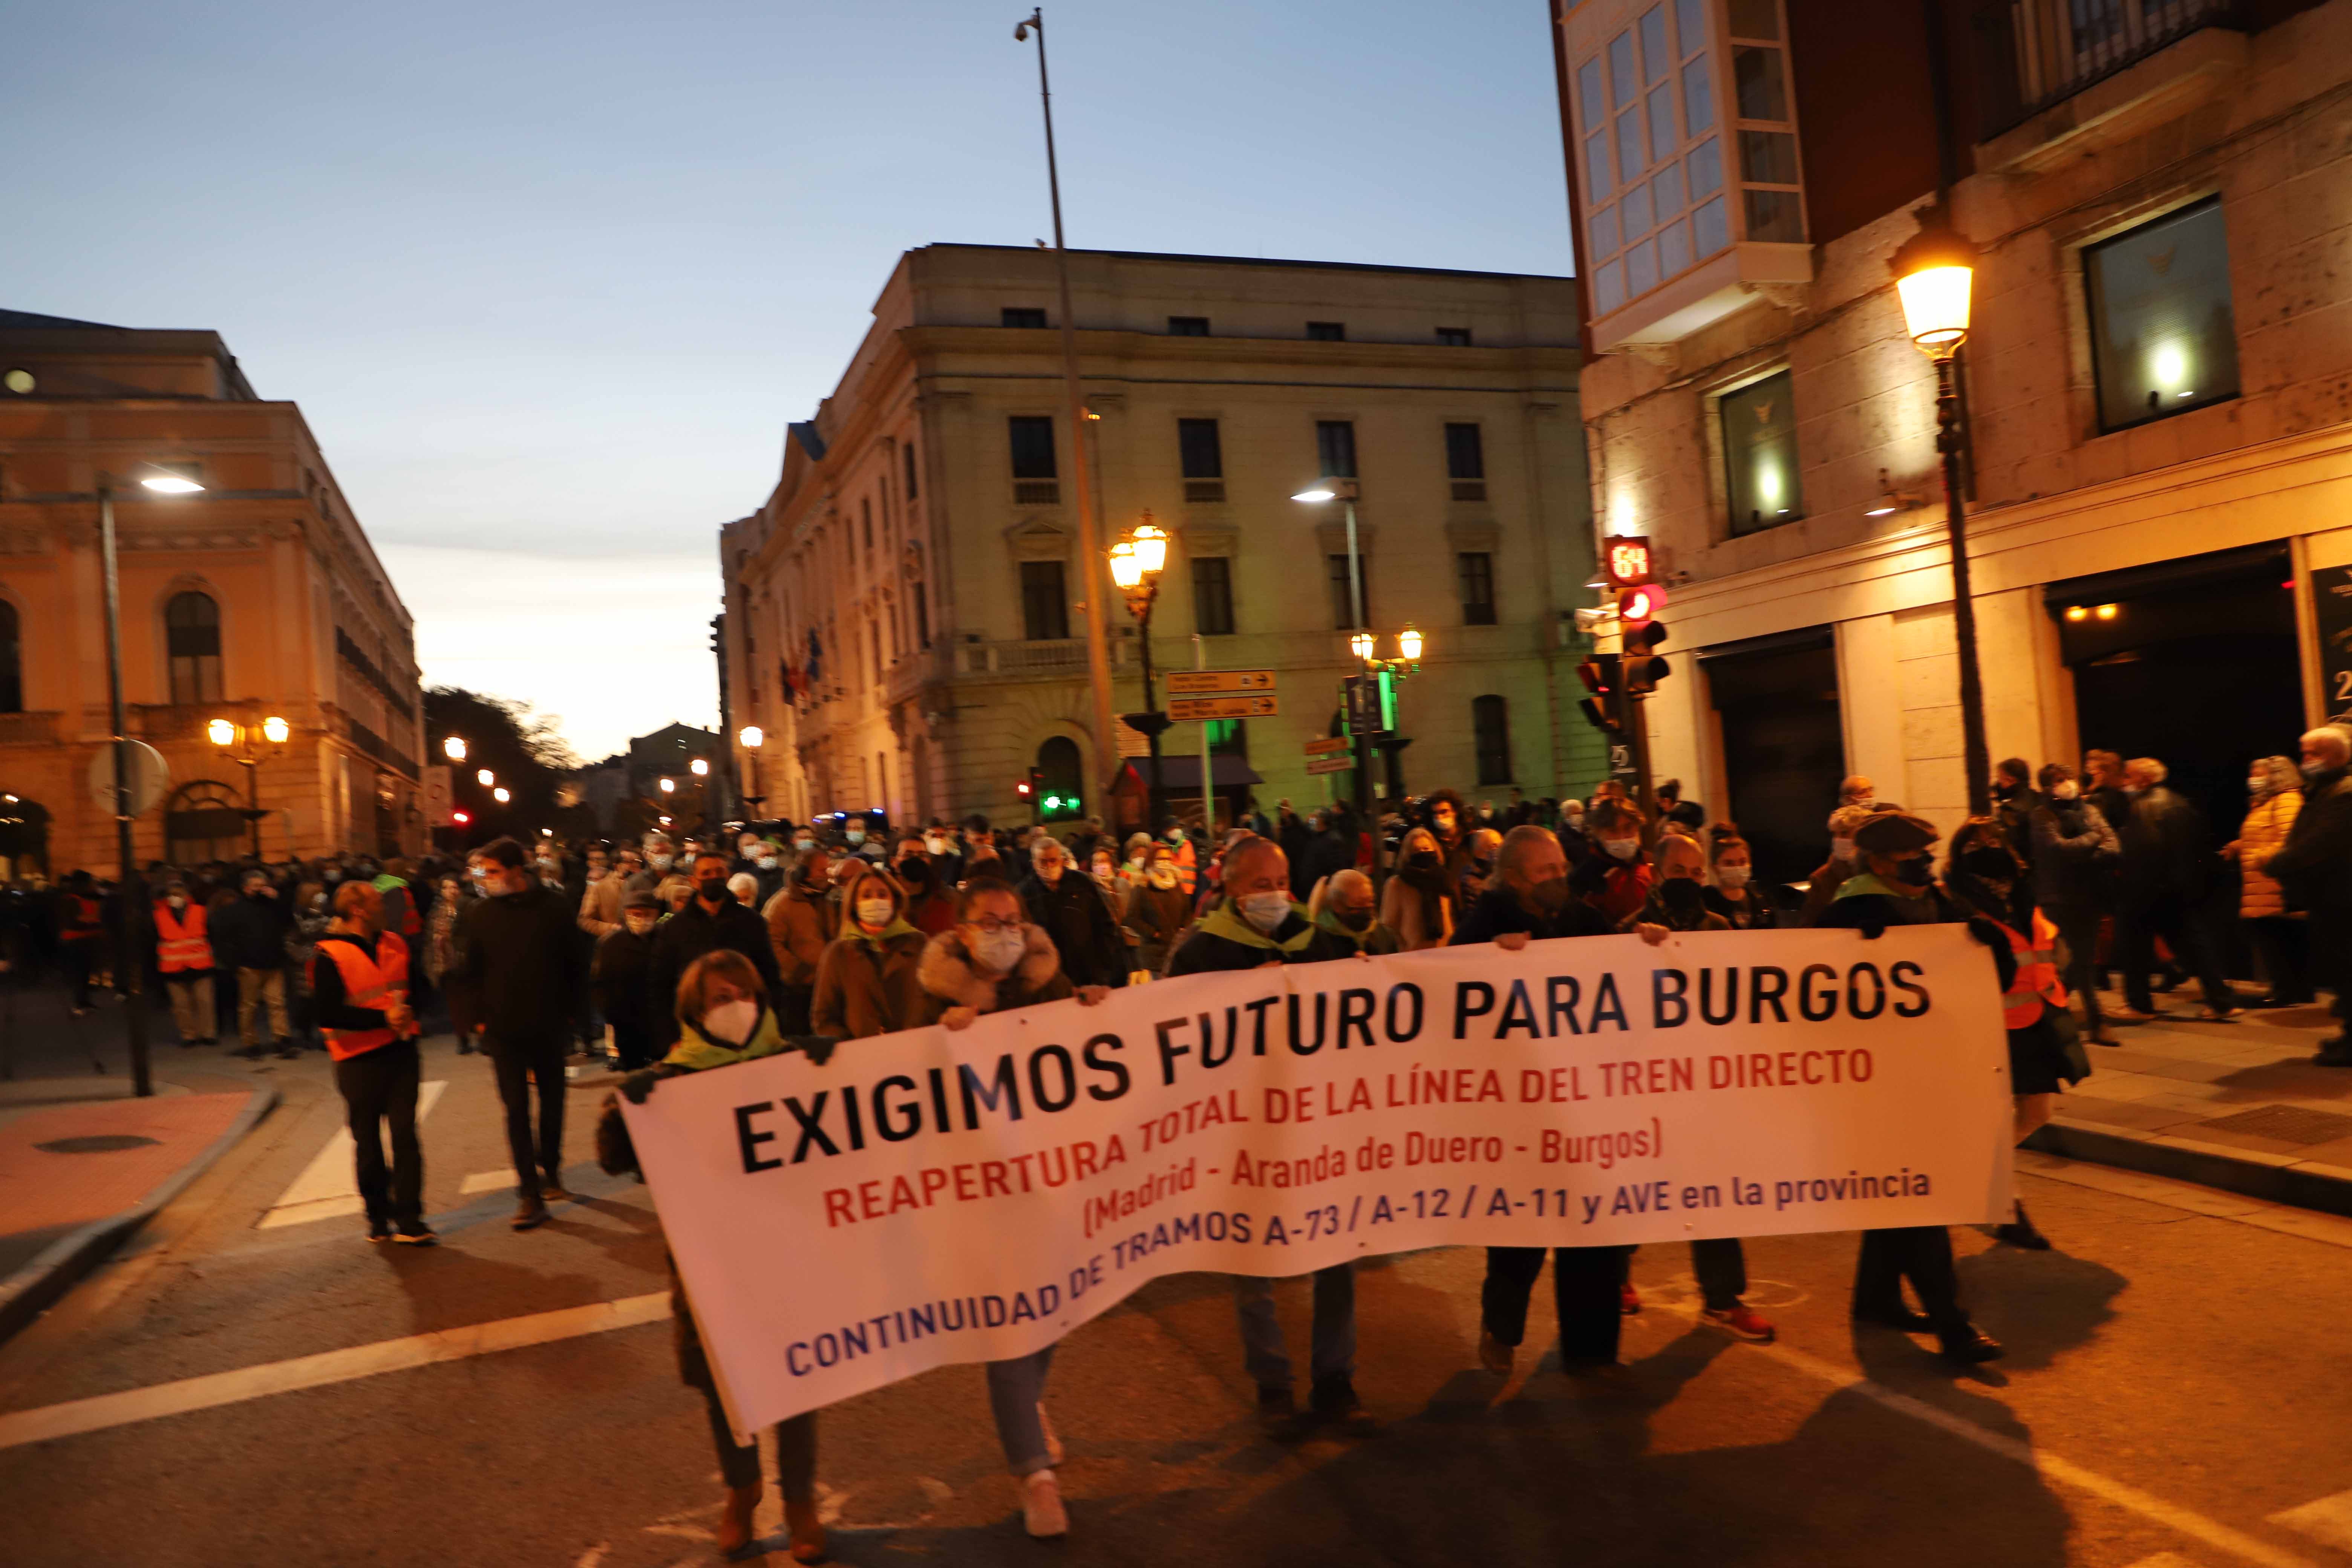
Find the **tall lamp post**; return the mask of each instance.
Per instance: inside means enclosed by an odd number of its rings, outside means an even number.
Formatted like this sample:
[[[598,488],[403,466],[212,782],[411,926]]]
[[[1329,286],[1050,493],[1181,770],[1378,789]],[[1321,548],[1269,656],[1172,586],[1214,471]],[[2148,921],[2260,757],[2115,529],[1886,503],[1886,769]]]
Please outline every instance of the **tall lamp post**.
[[[1060,309],[1060,333],[1079,532],[1079,558],[1086,571],[1081,586],[1095,731],[1101,756],[1116,757],[1108,634],[1098,593],[1101,547],[1091,488],[1086,437],[1087,419],[1075,331],[1070,279],[1061,212],[1042,9],[1034,7],[1032,16],[1015,26],[1015,41],[1026,41],[1034,30],[1037,44]],[[1116,774],[1116,763],[1107,769],[1106,777]]]
[[[290,737],[290,727],[285,719],[275,715],[265,718],[258,726],[245,725],[224,718],[212,720],[207,726],[208,738],[223,755],[247,770],[248,804],[244,813],[249,823],[252,854],[257,862],[262,857],[261,822],[268,814],[258,805],[257,770],[265,756],[279,753]],[[264,742],[270,749],[266,754],[261,747]]]
[[[1360,662],[1370,660],[1376,643],[1367,626],[1363,598],[1356,511],[1359,486],[1353,478],[1326,477],[1291,497],[1297,502],[1318,505],[1339,499],[1344,505],[1351,626],[1355,628],[1349,646]],[[1354,805],[1360,826],[1369,831],[1372,724],[1364,721],[1364,699],[1360,696],[1349,706],[1349,726],[1356,760]],[[1362,674],[1350,682],[1349,689],[1361,693]]]
[[[1918,210],[1919,231],[1889,258],[1907,330],[1915,344],[1933,361],[1937,380],[1937,443],[1947,501],[1947,522],[1958,648],[1964,763],[1970,815],[1982,816],[1990,810],[1990,767],[1962,492],[1960,410],[1953,360],[1969,333],[1972,275],[1979,258],[1977,247],[1951,226],[1948,208],[1935,204]]]
[[[1163,795],[1161,770],[1161,736],[1171,721],[1157,708],[1150,646],[1150,618],[1167,554],[1168,535],[1154,523],[1147,510],[1130,531],[1109,549],[1111,577],[1124,594],[1128,608],[1139,624],[1144,710],[1124,716],[1129,726],[1145,733],[1150,752],[1145,832],[1157,836]],[[1209,799],[1204,775],[1203,800]]]
[[[152,1095],[144,1008],[138,1000],[135,978],[143,972],[136,920],[145,902],[144,889],[137,878],[134,858],[131,769],[122,674],[117,530],[113,506],[114,479],[102,470],[97,477],[102,574],[102,594],[107,650],[120,885],[118,901],[118,983],[127,998],[127,1040],[135,1096]],[[163,494],[200,493],[205,487],[183,474],[149,464],[138,481],[145,489]]]
[[[760,792],[759,763],[761,751],[764,742],[764,732],[758,725],[748,725],[740,730],[738,740],[746,755],[750,789],[742,796],[748,817],[757,819],[766,796]]]

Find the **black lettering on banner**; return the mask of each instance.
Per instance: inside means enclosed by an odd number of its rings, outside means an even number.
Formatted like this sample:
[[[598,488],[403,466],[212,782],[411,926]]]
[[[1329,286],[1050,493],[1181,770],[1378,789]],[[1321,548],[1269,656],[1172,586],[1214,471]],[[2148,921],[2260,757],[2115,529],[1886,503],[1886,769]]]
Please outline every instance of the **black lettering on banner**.
[[[1830,965],[1816,963],[1806,966],[1800,973],[1798,997],[1800,1016],[1808,1022],[1823,1022],[1834,1016],[1839,1005],[1835,970]],[[1817,987],[1816,980],[1826,978],[1829,985]]]
[[[1041,1111],[1051,1113],[1067,1109],[1076,1100],[1077,1093],[1076,1068],[1067,1051],[1056,1044],[1043,1047],[1030,1056],[1028,1068],[1032,1102]],[[1049,1095],[1043,1065],[1050,1060],[1059,1063],[1060,1089],[1058,1098]]]
[[[1495,1007],[1495,991],[1491,984],[1479,981],[1457,982],[1453,1034],[1457,1038],[1466,1037],[1466,1026],[1469,1018],[1489,1015]],[[1478,999],[1475,1006],[1470,1004],[1474,995]]]
[[[976,1130],[980,1123],[980,1106],[995,1111],[1002,1103],[1009,1106],[1009,1120],[1022,1120],[1024,1115],[1013,1057],[1009,1053],[1000,1056],[993,1077],[985,1088],[981,1078],[968,1063],[958,1068],[966,1130]]]
[[[1238,1007],[1229,1006],[1225,1009],[1225,1038],[1223,1050],[1221,1054],[1214,1050],[1214,1037],[1212,1016],[1205,1013],[1200,1016],[1201,1030],[1201,1065],[1206,1068],[1217,1068],[1232,1059],[1237,1048]]]
[[[1370,988],[1349,987],[1339,992],[1338,1049],[1344,1050],[1349,1047],[1350,1035],[1355,1036],[1367,1049],[1373,1045],[1370,1024],[1377,1004],[1373,992]]]
[[[816,1092],[809,1108],[804,1109],[796,1097],[786,1097],[782,1102],[795,1119],[801,1131],[792,1161],[795,1164],[804,1162],[813,1142],[827,1156],[837,1155],[841,1151],[820,1123],[832,1090],[823,1089]]]
[[[1750,968],[1749,1020],[1751,1024],[1761,1023],[1762,1009],[1769,1004],[1778,1022],[1786,1023],[1789,1018],[1782,999],[1788,991],[1789,978],[1786,972],[1777,966],[1766,965]]]
[[[950,1103],[945,1085],[942,1068],[934,1067],[928,1069],[928,1076],[935,1114],[933,1126],[941,1132],[949,1131],[952,1125],[950,1116]]]
[[[1423,1025],[1424,1000],[1421,988],[1412,982],[1391,985],[1386,1000],[1385,1014],[1385,1033],[1391,1043],[1406,1042],[1417,1037]],[[1406,997],[1411,1001],[1411,1022],[1400,1024],[1399,1002]]]
[[[1266,1015],[1278,999],[1273,996],[1264,996],[1244,1004],[1244,1009],[1253,1015],[1254,1021],[1253,1042],[1253,1056],[1263,1058],[1266,1049]]]
[[[1090,1098],[1100,1102],[1122,1098],[1131,1086],[1129,1073],[1122,1063],[1114,1059],[1105,1059],[1099,1053],[1106,1047],[1113,1051],[1123,1050],[1124,1041],[1118,1036],[1107,1033],[1094,1037],[1085,1046],[1083,1059],[1088,1071],[1108,1075],[1113,1087],[1089,1084],[1087,1091]]]
[[[1172,1086],[1175,1080],[1177,1057],[1191,1053],[1192,1047],[1188,1045],[1174,1043],[1171,1038],[1172,1032],[1187,1026],[1187,1020],[1178,1018],[1159,1021],[1154,1026],[1163,1078],[1163,1086]]]
[[[1560,1026],[1564,1023],[1570,1036],[1581,1034],[1574,1011],[1580,998],[1580,985],[1577,977],[1570,975],[1555,975],[1547,978],[1548,1037],[1558,1037]],[[1563,986],[1566,991],[1565,999],[1560,994]]]
[[[1603,973],[1594,1001],[1594,1006],[1588,1026],[1588,1032],[1597,1033],[1603,1019],[1613,1019],[1621,1032],[1630,1032],[1630,1026],[1613,973]]]
[[[916,1086],[912,1079],[903,1075],[893,1074],[885,1078],[873,1086],[871,1095],[875,1130],[887,1142],[900,1142],[911,1137],[920,1130],[921,1117],[919,1100],[911,1097]],[[894,1087],[904,1088],[911,1098],[895,1104],[884,1099],[885,1091]]]
[[[1924,973],[1920,965],[1911,961],[1899,961],[1890,967],[1889,974],[1893,988],[1916,1000],[1909,1003],[1897,1002],[1893,1009],[1898,1016],[1909,1018],[1924,1016],[1931,1007],[1931,998],[1927,989],[1914,981]]]
[[[772,1131],[752,1130],[751,1119],[755,1115],[772,1111],[774,1108],[772,1100],[736,1107],[734,1114],[745,1174],[782,1167],[784,1162],[779,1158],[759,1159],[755,1149],[758,1144],[773,1141],[777,1135]]]
[[[1686,1024],[1689,1014],[1689,1004],[1687,1000],[1688,976],[1679,969],[1657,969],[1653,971],[1653,1026],[1658,1028],[1677,1027]]]
[[[1513,978],[1504,1009],[1504,1016],[1497,1026],[1496,1039],[1508,1038],[1515,1030],[1523,1030],[1530,1039],[1539,1038],[1533,1002],[1524,978]]]
[[[1318,992],[1313,995],[1315,1037],[1311,1044],[1303,1040],[1300,1026],[1300,996],[1295,993],[1287,997],[1287,1016],[1290,1048],[1295,1055],[1307,1056],[1318,1051],[1325,1043],[1329,997],[1327,993]]]
[[[866,1146],[861,1104],[855,1087],[844,1088],[841,1101],[848,1133],[849,1146],[853,1151],[863,1151]]]
[[[1727,966],[1723,972],[1723,1004],[1719,1013],[1715,1005],[1715,988],[1716,972],[1713,968],[1702,969],[1699,982],[1701,1016],[1706,1024],[1718,1026],[1734,1023],[1738,1012],[1738,978],[1740,972],[1737,966]]]
[[[1847,983],[1847,1004],[1849,1015],[1858,1020],[1873,1019],[1885,1010],[1887,999],[1886,988],[1884,980],[1875,965],[1865,962],[1855,965],[1849,973]],[[1872,986],[1870,1004],[1866,1011],[1862,1004],[1859,982],[1865,973],[1869,977]]]

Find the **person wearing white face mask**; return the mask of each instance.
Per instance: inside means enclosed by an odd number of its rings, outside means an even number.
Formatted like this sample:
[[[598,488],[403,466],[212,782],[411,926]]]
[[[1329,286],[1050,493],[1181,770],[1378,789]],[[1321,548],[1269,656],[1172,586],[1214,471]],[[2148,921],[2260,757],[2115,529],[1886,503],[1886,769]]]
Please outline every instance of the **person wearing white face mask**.
[[[917,975],[924,995],[919,1024],[935,1022],[950,1031],[964,1031],[984,1014],[1076,996],[1083,1005],[1097,1005],[1108,993],[1102,986],[1074,987],[1061,969],[1053,942],[1043,930],[1024,920],[1021,901],[1011,888],[991,876],[970,879],[958,896],[958,924],[930,939],[920,955]],[[1069,1523],[1054,1468],[1061,1450],[1044,1413],[1042,1400],[1055,1346],[1031,1355],[987,1363],[988,1393],[1000,1440],[1022,1502],[1026,1532],[1038,1538],[1066,1535]]]
[[[1087,874],[1077,869],[1065,846],[1049,835],[1040,834],[1031,847],[1031,873],[1017,887],[1028,920],[1047,932],[1057,950],[1063,969],[1075,985],[1124,986],[1129,969],[1126,942],[1106,895]]]
[[[185,884],[176,878],[166,884],[153,911],[159,964],[170,998],[175,1026],[184,1047],[215,1043],[216,1025],[213,952],[206,935],[206,915],[204,907],[191,900]]]
[[[1177,867],[1168,846],[1155,844],[1148,848],[1148,861],[1133,886],[1122,924],[1134,941],[1131,962],[1139,973],[1160,975],[1192,919],[1191,902],[1181,889]]]
[[[1601,850],[1574,869],[1570,879],[1570,892],[1595,907],[1612,926],[1622,922],[1646,903],[1655,877],[1643,851],[1643,820],[1637,807],[1614,796],[1597,799],[1588,816],[1588,831]]]
[[[1832,811],[1827,822],[1831,839],[1829,858],[1811,873],[1802,906],[1794,923],[1808,927],[1820,924],[1843,882],[1861,868],[1853,838],[1856,830],[1876,812],[1874,806],[1848,805]]]
[[[904,893],[888,874],[877,868],[855,870],[842,888],[842,918],[836,937],[824,948],[818,963],[810,1012],[813,1033],[853,1040],[897,1032],[928,1020],[918,973],[928,939],[904,918]]]
[[[1751,847],[1730,823],[1720,823],[1711,826],[1709,852],[1711,884],[1704,889],[1703,900],[1707,910],[1724,919],[1733,929],[1752,930],[1772,929],[1782,921],[1770,900],[1752,886],[1753,862]]]

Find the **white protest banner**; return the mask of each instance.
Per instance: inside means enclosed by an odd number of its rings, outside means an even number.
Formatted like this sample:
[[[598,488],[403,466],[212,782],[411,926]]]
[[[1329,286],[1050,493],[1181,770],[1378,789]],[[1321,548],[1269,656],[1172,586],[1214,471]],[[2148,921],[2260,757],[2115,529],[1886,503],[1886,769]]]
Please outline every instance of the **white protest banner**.
[[[746,1430],[948,1363],[1012,1357],[1043,1348],[1157,1276],[1194,1269],[1286,1277],[1368,1255],[1444,1245],[1590,1246],[1998,1220],[2010,1197],[2011,1113],[1998,984],[1990,955],[1957,926],[1894,929],[1874,942],[1849,930],[1688,933],[1653,948],[1630,936],[1536,942],[1515,954],[1490,944],[1186,978],[982,1017],[960,1033],[932,1027],[843,1044],[823,1068],[796,1053],[666,1080],[626,1120],[705,1340]]]

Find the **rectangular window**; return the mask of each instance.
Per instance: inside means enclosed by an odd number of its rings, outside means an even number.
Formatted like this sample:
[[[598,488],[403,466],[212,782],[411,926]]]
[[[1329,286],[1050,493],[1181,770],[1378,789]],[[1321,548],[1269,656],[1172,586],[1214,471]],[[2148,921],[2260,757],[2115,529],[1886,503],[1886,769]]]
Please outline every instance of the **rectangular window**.
[[[1064,563],[1057,560],[1020,562],[1020,572],[1025,637],[1033,641],[1067,639],[1069,633]]]
[[[910,440],[902,449],[904,457],[905,494],[908,500],[916,499],[919,494],[917,460],[914,447]]]
[[[1447,423],[1444,427],[1447,467],[1453,499],[1458,501],[1481,501],[1486,500],[1480,426],[1474,423]]]
[[[1226,500],[1218,424],[1215,419],[1179,419],[1180,461],[1186,501],[1192,503],[1219,503]]]
[[[1317,435],[1319,478],[1357,478],[1355,440],[1352,421],[1318,421]]]
[[[861,500],[862,529],[862,547],[870,563],[874,548],[874,535],[872,504],[869,498]]]
[[[1346,331],[1344,322],[1326,321],[1307,321],[1307,336],[1309,341],[1340,342],[1345,340]]]
[[[1203,636],[1232,635],[1234,627],[1229,559],[1220,556],[1200,556],[1192,560],[1192,576],[1195,611],[1196,632]]]
[[[1343,552],[1327,556],[1327,579],[1328,583],[1334,628],[1355,631],[1370,624],[1370,589],[1368,554],[1360,549],[1356,561],[1362,581],[1362,592],[1367,619],[1359,621],[1354,613],[1349,556]]]
[[[1048,325],[1045,310],[1042,308],[1022,307],[1004,307],[1001,313],[1001,326],[1011,329],[1043,330]]]
[[[1171,315],[1168,319],[1168,331],[1170,335],[1180,335],[1205,337],[1211,335],[1209,319],[1205,317]]]
[[[1007,420],[1015,504],[1055,504],[1058,500],[1057,465],[1055,444],[1054,421],[1050,416],[1013,416]]]
[[[928,649],[931,645],[928,605],[928,587],[925,582],[919,579],[910,584],[917,642],[921,648]]]
[[[1471,330],[1467,328],[1438,327],[1435,331],[1437,342],[1442,346],[1453,346],[1466,347],[1473,346]]]
[[[1506,697],[1489,694],[1474,698],[1473,710],[1477,782],[1480,785],[1507,784],[1512,781],[1512,766],[1507,724],[1507,706]]]
[[[2085,249],[2084,258],[2101,428],[2110,431],[2236,396],[2240,388],[2223,213],[2215,197]]]
[[[1735,537],[1758,531],[1802,518],[1791,373],[1784,370],[1721,397],[1719,404],[1730,529]]]
[[[1484,552],[1465,552],[1457,554],[1457,569],[1463,606],[1465,625],[1489,626],[1496,624],[1496,617],[1491,553]]]

